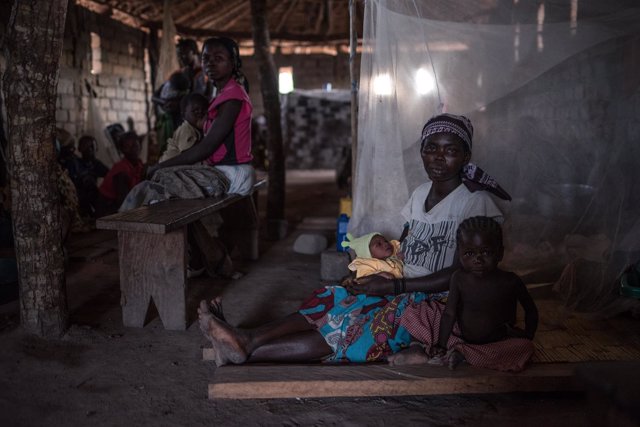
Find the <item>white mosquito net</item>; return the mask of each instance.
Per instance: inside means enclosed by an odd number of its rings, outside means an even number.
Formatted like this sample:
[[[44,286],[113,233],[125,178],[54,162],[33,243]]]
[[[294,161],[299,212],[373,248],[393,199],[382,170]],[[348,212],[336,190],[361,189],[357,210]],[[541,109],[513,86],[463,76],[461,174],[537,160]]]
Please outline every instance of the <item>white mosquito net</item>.
[[[554,282],[569,306],[578,310],[612,314],[638,306],[636,300],[619,297],[616,280],[626,267],[640,258],[640,196],[634,184],[640,181],[638,137],[640,128],[640,10],[635,1],[563,0],[546,1],[368,0],[365,6],[364,38],[359,93],[359,130],[353,216],[349,230],[358,235],[376,230],[398,238],[404,221],[399,214],[412,191],[427,179],[419,153],[419,134],[427,118],[442,111],[469,116],[475,128],[472,161],[490,173],[512,196],[514,201],[498,203],[506,215],[504,267],[521,274],[528,283]]]

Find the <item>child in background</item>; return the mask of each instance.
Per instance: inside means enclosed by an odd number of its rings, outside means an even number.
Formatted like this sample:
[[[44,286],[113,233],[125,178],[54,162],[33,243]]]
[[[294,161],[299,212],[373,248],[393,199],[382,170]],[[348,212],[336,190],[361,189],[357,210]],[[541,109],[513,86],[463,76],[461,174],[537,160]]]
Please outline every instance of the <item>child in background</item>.
[[[354,261],[349,264],[348,268],[352,271],[356,272],[356,280],[362,277],[371,275],[378,274],[388,279],[399,279],[403,277],[403,269],[402,254],[399,254],[400,241],[395,240],[389,241],[379,233],[375,232],[356,238],[352,234],[347,233],[347,241],[343,241],[341,245],[346,248],[351,248],[356,254]]]
[[[125,158],[114,164],[105,177],[99,189],[99,194],[96,205],[96,216],[98,217],[110,214],[116,212],[124,200],[130,190],[136,185],[141,182],[144,176],[144,165],[142,161],[139,157],[141,148],[138,135],[134,132],[127,132],[120,137],[119,145],[120,150]]]
[[[84,135],[79,139],[78,148],[82,157],[77,160],[78,168],[77,178],[74,183],[78,192],[78,196],[80,207],[80,211],[83,216],[95,217],[95,207],[98,194],[98,185],[97,187],[98,178],[104,178],[110,169],[95,157],[97,144],[96,140],[92,136]]]
[[[158,161],[162,162],[176,156],[199,142],[202,138],[202,130],[208,107],[208,101],[203,95],[196,93],[192,93],[182,98],[181,103],[181,109],[184,120],[172,136],[167,142],[167,149]]]
[[[457,232],[458,254],[462,267],[451,276],[449,296],[445,308],[442,304],[425,302],[407,308],[401,324],[406,327],[413,337],[427,346],[425,350],[414,348],[388,357],[389,362],[393,365],[425,363],[440,365],[448,364],[451,370],[463,360],[475,366],[505,371],[522,371],[534,353],[533,338],[538,324],[538,313],[534,302],[521,279],[516,274],[501,270],[497,266],[503,255],[502,231],[500,225],[493,219],[481,215],[464,220],[460,225]],[[515,327],[518,302],[525,309],[525,330]]]

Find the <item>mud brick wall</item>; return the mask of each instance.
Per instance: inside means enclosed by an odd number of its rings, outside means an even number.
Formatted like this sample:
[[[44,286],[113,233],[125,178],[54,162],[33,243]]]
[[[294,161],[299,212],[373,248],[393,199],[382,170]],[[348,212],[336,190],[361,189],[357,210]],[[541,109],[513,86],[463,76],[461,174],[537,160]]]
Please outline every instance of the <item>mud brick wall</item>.
[[[63,54],[61,59],[56,116],[57,126],[62,127],[77,137],[81,136],[86,127],[89,94],[85,84],[85,80],[90,83],[97,96],[97,105],[105,124],[120,123],[128,130],[128,121],[139,134],[146,134],[148,130],[148,113],[150,93],[145,74],[144,50],[146,38],[146,34],[107,17],[93,13],[86,9],[75,6],[69,9],[66,26]],[[92,63],[91,32],[100,36],[101,71],[95,75],[91,73]]]
[[[283,97],[282,110],[283,127],[286,155],[286,167],[290,169],[332,169],[336,167],[344,155],[346,147],[350,147],[351,141],[350,114],[350,92],[345,90],[327,92],[317,91],[295,91]]]

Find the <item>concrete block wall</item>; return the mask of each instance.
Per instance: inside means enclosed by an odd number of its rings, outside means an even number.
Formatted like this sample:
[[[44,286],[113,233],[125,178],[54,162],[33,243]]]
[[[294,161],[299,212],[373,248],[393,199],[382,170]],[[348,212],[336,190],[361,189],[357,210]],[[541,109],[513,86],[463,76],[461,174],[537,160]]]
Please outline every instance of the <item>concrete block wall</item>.
[[[131,121],[136,132],[144,135],[149,131],[147,113],[149,106],[150,90],[147,86],[145,73],[144,50],[146,37],[145,33],[104,16],[93,13],[83,8],[75,6],[69,10],[66,28],[63,55],[61,59],[56,116],[57,126],[64,128],[76,137],[80,137],[86,128],[89,94],[85,84],[85,79],[90,83],[97,96],[97,105],[105,125],[120,123],[127,129],[127,122]],[[91,74],[91,32],[100,36],[101,62],[101,71],[97,74]]]

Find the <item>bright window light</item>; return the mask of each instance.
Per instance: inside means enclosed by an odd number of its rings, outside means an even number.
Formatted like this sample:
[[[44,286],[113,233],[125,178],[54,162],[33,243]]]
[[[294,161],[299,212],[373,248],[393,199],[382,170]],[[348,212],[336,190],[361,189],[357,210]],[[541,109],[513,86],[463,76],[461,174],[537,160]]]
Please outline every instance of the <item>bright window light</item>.
[[[279,70],[279,92],[282,94],[286,94],[292,92],[294,89],[293,75],[293,71],[292,67],[280,67]]]
[[[416,87],[417,93],[421,95],[425,95],[429,93],[435,89],[435,80],[432,75],[428,70],[424,68],[420,68],[416,73]]]
[[[101,53],[101,41],[100,36],[96,33],[92,32],[90,33],[91,43],[91,74],[96,75],[100,74],[102,70]]]
[[[374,78],[373,83],[373,90],[376,95],[392,95],[393,85],[392,80],[389,74],[380,74]]]

